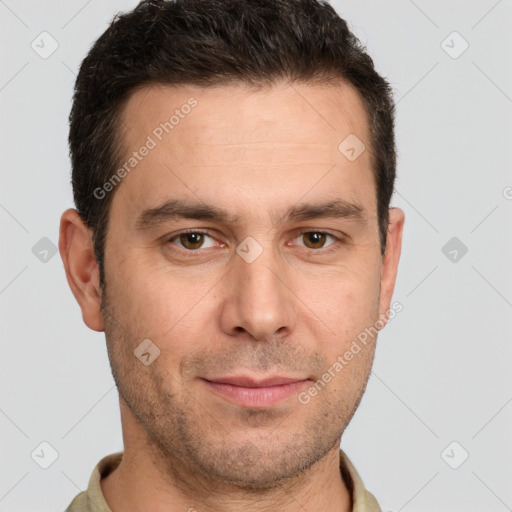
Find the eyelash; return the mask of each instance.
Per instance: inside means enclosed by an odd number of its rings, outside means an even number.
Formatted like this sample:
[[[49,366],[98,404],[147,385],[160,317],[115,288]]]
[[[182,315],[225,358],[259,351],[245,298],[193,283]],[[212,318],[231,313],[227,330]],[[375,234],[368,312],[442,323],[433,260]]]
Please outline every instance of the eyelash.
[[[337,236],[327,231],[308,228],[304,228],[297,232],[295,238],[296,238],[306,233],[318,233],[330,236],[335,241],[325,248],[322,247],[317,249],[309,248],[301,245],[306,250],[317,253],[321,252],[327,254],[337,249],[339,245],[344,243],[346,237],[342,236]],[[209,231],[198,229],[191,229],[189,230],[185,230],[173,235],[173,236],[166,240],[170,245],[174,245],[172,242],[177,239],[182,235],[187,233],[202,234],[214,238]],[[201,254],[201,249],[192,250],[177,246],[172,249],[190,254],[191,257],[195,253]]]

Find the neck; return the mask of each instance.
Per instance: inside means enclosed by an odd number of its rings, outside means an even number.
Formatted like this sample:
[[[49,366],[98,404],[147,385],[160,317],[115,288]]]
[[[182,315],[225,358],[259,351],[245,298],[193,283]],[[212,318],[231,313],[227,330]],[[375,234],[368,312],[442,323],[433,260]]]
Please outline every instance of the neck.
[[[352,508],[350,493],[340,471],[339,443],[332,447],[324,457],[311,467],[297,476],[278,483],[274,487],[263,490],[243,489],[237,486],[211,480],[192,472],[179,460],[173,460],[172,455],[163,456],[162,451],[149,442],[133,418],[129,429],[123,421],[124,452],[123,458],[117,469],[100,481],[102,491],[109,506],[113,512],[131,512],[137,510],[152,510],[152,512],[170,512],[180,510],[191,512],[233,512],[243,510],[250,512],[261,512],[271,510],[279,510],[283,512],[321,512],[350,512]]]

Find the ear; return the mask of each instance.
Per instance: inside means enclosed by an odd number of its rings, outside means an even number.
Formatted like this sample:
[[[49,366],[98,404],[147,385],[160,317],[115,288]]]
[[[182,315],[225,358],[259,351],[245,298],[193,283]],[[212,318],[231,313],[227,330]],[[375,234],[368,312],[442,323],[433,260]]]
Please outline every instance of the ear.
[[[81,309],[84,323],[91,329],[100,332],[104,330],[103,319],[101,313],[101,292],[99,280],[99,268],[95,258],[92,236],[92,232],[84,223],[75,209],[68,209],[62,214],[60,222],[59,250],[64,266],[67,280],[73,294]]]
[[[389,213],[389,223],[388,227],[385,251],[382,262],[381,273],[381,288],[379,309],[380,319],[388,319],[387,311],[389,311],[395,284],[402,243],[402,238],[405,216],[404,212],[399,208],[390,208]]]

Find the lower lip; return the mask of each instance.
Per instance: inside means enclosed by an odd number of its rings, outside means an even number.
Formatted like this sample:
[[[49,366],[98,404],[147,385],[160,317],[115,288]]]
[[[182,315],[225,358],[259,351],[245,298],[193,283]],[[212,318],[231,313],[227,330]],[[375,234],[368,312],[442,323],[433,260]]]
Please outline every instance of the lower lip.
[[[301,391],[308,384],[308,380],[299,381],[286,384],[263,387],[251,387],[237,386],[229,384],[209,381],[202,379],[212,390],[233,402],[241,406],[251,408],[262,408],[272,406]]]

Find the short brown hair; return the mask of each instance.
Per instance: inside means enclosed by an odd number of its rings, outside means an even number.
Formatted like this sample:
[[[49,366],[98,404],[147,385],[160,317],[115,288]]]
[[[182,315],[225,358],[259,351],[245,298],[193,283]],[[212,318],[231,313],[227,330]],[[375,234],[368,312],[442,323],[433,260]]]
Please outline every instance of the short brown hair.
[[[113,191],[100,200],[93,192],[114,174],[122,159],[118,134],[122,107],[131,93],[147,84],[188,85],[205,86],[240,82],[261,87],[284,79],[292,83],[322,83],[342,79],[357,89],[368,113],[372,162],[375,177],[381,249],[384,253],[389,218],[388,211],[395,180],[396,156],[394,133],[394,104],[389,83],[375,71],[373,62],[345,22],[326,1],[309,0],[142,0],[133,11],[115,16],[110,25],[94,44],[81,65],[75,86],[70,121],[69,143],[72,166],[72,182],[75,205],[83,221],[92,231],[102,290],[104,286],[104,246]]]

